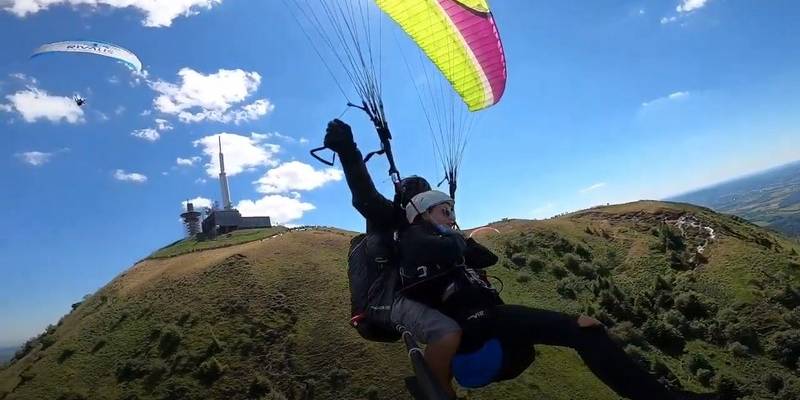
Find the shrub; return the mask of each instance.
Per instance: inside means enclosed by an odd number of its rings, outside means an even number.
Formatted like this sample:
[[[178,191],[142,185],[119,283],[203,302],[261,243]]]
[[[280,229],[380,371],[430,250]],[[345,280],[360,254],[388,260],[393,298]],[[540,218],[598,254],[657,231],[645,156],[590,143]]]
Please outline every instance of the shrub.
[[[659,319],[654,318],[646,322],[643,327],[643,332],[648,341],[663,350],[670,352],[681,352],[685,345],[685,338],[675,327]]]
[[[674,306],[689,319],[698,319],[705,318],[716,312],[716,306],[706,297],[694,291],[690,291],[688,292],[679,294],[675,299]]]
[[[713,371],[714,369],[711,365],[708,360],[703,354],[699,353],[694,353],[687,356],[684,360],[684,364],[686,368],[691,374],[696,375],[698,370],[703,369]]]
[[[71,348],[66,348],[64,349],[63,349],[57,360],[59,364],[63,363],[65,361],[75,354],[75,349]]]
[[[350,371],[343,369],[339,368],[335,368],[328,373],[328,378],[330,385],[334,388],[338,389],[343,387],[347,382],[347,381],[351,375]]]
[[[163,357],[171,354],[175,352],[178,348],[181,342],[182,338],[180,331],[176,326],[172,325],[168,325],[161,330],[161,337],[159,343],[159,349]]]
[[[251,397],[258,398],[270,392],[271,390],[271,383],[267,377],[261,376],[255,376],[252,380],[249,387],[249,394]]]
[[[201,382],[206,384],[210,384],[217,380],[225,371],[225,366],[218,361],[215,356],[201,363],[197,371],[197,375]]]
[[[767,352],[770,357],[790,368],[793,368],[797,363],[800,356],[800,330],[788,330],[773,334],[770,338],[767,345]]]
[[[556,290],[558,294],[565,298],[573,300],[577,299],[577,293],[572,284],[568,279],[558,280]]]
[[[107,343],[106,339],[102,338],[95,344],[91,350],[92,355],[104,347]]]
[[[519,272],[516,277],[516,281],[520,283],[525,283],[530,281],[531,280],[531,276],[529,273],[525,272]]]
[[[645,370],[650,370],[650,363],[641,348],[635,345],[630,344],[624,347],[625,352],[631,360],[635,362],[641,368]]]
[[[689,321],[688,326],[688,331],[684,333],[688,338],[703,339],[707,336],[708,326],[705,321],[701,320],[695,320],[693,321]]]
[[[673,326],[685,336],[689,331],[689,322],[683,314],[676,310],[670,310],[663,314],[663,320]]]
[[[776,291],[770,296],[771,300],[775,302],[780,304],[789,309],[793,309],[800,306],[800,291],[788,283],[781,288]]]
[[[531,256],[528,260],[528,267],[534,272],[538,272],[544,269],[546,265],[545,261],[540,258],[536,256]]]
[[[146,379],[147,383],[150,387],[154,387],[159,383],[161,379],[167,372],[169,368],[165,361],[158,359],[151,361],[148,366],[148,370]]]
[[[715,375],[713,371],[711,370],[700,368],[702,369],[698,369],[695,375],[698,380],[702,385],[706,386],[710,385]]]
[[[734,400],[747,394],[747,392],[741,382],[728,375],[722,375],[717,379],[715,388],[720,400]]]
[[[45,334],[40,340],[40,342],[42,346],[42,350],[44,350],[48,348],[56,342],[56,339],[50,334]]]
[[[516,253],[512,255],[511,259],[512,263],[518,267],[524,267],[527,263],[527,257],[525,254],[521,253]]]
[[[556,279],[561,279],[567,276],[568,274],[567,270],[563,267],[558,265],[556,265],[551,268],[551,272]]]
[[[777,394],[783,389],[784,385],[784,381],[782,377],[770,372],[765,375],[763,379],[765,386],[769,392],[773,394]]]
[[[553,250],[559,255],[572,252],[574,250],[574,246],[567,240],[563,238],[559,238],[553,246]]]
[[[582,262],[580,265],[576,274],[577,275],[585,278],[591,280],[596,278],[598,274],[597,269],[593,264],[586,262]]]
[[[563,265],[565,269],[571,272],[576,275],[580,275],[580,265],[581,261],[579,257],[572,253],[564,254],[563,261]]]
[[[116,367],[115,374],[118,382],[123,382],[135,380],[145,376],[148,372],[148,366],[145,361],[137,358],[131,358]]]
[[[661,291],[655,295],[655,303],[659,308],[664,309],[669,309],[673,307],[674,303],[674,298],[671,292]]]
[[[590,251],[582,244],[578,244],[575,248],[575,253],[583,259],[589,261],[593,260],[592,259],[592,255]]]
[[[647,345],[645,338],[641,331],[635,327],[633,323],[629,321],[623,321],[609,330],[611,337],[621,344],[633,344],[642,347],[646,347]]]
[[[729,324],[723,329],[726,340],[730,342],[739,342],[747,346],[752,349],[760,348],[758,333],[748,323],[742,322],[735,323]]]
[[[744,358],[749,356],[749,352],[750,350],[747,346],[742,344],[738,342],[733,342],[726,347],[731,353],[735,357],[740,358]]]
[[[785,322],[789,325],[794,328],[800,328],[800,307],[796,307],[791,310],[783,314],[783,318]]]

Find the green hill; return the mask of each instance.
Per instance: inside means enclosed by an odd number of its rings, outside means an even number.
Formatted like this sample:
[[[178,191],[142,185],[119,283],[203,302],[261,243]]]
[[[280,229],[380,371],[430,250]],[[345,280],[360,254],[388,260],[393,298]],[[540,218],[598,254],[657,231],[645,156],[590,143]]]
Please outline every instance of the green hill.
[[[408,399],[401,380],[411,373],[403,345],[365,342],[348,326],[349,298],[346,276],[346,250],[353,233],[334,229],[316,228],[247,235],[255,240],[243,244],[241,235],[221,239],[213,249],[199,250],[200,243],[177,242],[124,272],[24,348],[10,366],[0,370],[0,399]],[[477,237],[503,257],[489,272],[503,281],[505,301],[577,313],[587,312],[606,322],[631,355],[670,383],[701,391],[721,389],[733,398],[739,395],[754,399],[799,399],[800,315],[800,244],[738,218],[683,204],[640,202],[583,211],[544,221],[505,220],[491,225],[502,233],[483,231]],[[572,350],[541,346],[535,364],[519,379],[463,394],[473,399],[617,399],[588,370]]]

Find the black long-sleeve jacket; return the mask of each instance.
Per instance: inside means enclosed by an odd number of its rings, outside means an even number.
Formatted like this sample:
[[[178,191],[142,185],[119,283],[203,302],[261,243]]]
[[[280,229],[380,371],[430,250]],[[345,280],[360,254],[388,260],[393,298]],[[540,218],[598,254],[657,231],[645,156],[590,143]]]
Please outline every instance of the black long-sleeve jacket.
[[[369,174],[361,153],[354,143],[351,148],[340,151],[339,155],[347,183],[352,195],[352,203],[354,207],[366,220],[366,234],[371,235],[379,235],[380,241],[391,247],[395,232],[408,226],[404,211],[396,206],[394,202],[388,199],[378,192]]]
[[[485,268],[495,264],[498,260],[497,256],[489,250],[472,239],[466,239],[459,233],[439,228],[427,222],[413,224],[400,233],[399,244],[401,278],[403,287],[402,292],[405,296],[435,308],[441,307],[447,299],[457,292],[472,288],[489,289],[485,282],[471,270]]]

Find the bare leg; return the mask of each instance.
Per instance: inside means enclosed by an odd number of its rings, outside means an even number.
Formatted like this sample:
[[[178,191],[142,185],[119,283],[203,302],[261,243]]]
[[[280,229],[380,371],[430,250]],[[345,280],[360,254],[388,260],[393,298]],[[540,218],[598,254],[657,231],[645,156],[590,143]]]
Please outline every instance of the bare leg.
[[[455,392],[452,386],[452,375],[451,366],[452,360],[460,344],[461,332],[444,335],[441,339],[429,344],[425,350],[425,359],[433,374],[440,386],[449,397],[455,397]]]

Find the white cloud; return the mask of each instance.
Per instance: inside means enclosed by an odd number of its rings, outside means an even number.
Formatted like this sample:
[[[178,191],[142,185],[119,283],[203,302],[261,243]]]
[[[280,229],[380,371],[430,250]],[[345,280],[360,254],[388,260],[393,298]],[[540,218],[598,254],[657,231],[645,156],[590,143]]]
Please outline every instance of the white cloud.
[[[305,212],[313,210],[317,208],[312,204],[304,202],[299,199],[277,195],[267,195],[260,199],[256,200],[243,200],[238,203],[237,208],[243,216],[269,216],[274,224],[282,224],[302,218]]]
[[[32,151],[28,152],[20,153],[16,154],[16,156],[26,163],[32,166],[40,166],[50,161],[54,153],[41,152],[37,151]]]
[[[203,184],[207,183],[207,180],[203,178],[197,178],[195,181],[196,184]]]
[[[13,73],[8,76],[17,79],[29,85],[37,85],[38,81],[35,77],[31,77],[22,73]]]
[[[678,91],[680,92],[675,92],[663,97],[641,103],[642,107],[649,107],[658,104],[670,101],[676,101],[684,99],[690,96],[690,91]]]
[[[162,119],[155,119],[156,127],[157,131],[168,131],[173,129],[173,127],[169,122],[169,121]]]
[[[152,110],[146,109],[147,110],[143,110],[140,114],[140,116],[148,116],[152,114]]]
[[[604,182],[600,182],[592,185],[583,189],[579,190],[579,193],[584,194],[605,187],[607,184]]]
[[[329,182],[342,180],[343,176],[342,171],[334,168],[327,168],[323,170],[316,170],[310,165],[297,161],[290,161],[270,170],[261,178],[254,183],[258,192],[267,194],[284,193],[294,190],[312,190],[320,187]]]
[[[148,178],[144,175],[139,173],[134,173],[136,172],[129,173],[121,169],[117,169],[114,173],[113,177],[117,180],[121,181],[137,183],[143,183],[147,182]]]
[[[303,144],[308,143],[308,140],[304,138],[297,139],[293,137],[276,132],[269,132],[264,134],[253,134],[254,136],[264,140],[275,139],[283,140],[288,143],[299,143]]]
[[[206,208],[212,208],[212,200],[202,197],[197,197],[181,203],[184,210],[186,209],[187,203],[192,203],[195,209],[196,210]]]
[[[190,68],[183,68],[177,73],[180,77],[180,84],[172,83],[159,80],[151,83],[151,88],[160,94],[153,102],[155,108],[162,113],[176,115],[183,123],[200,122],[206,120],[226,123],[233,122],[237,124],[246,121],[258,119],[274,110],[274,106],[266,99],[260,99],[235,109],[234,107],[241,104],[258,90],[261,82],[261,76],[256,72],[247,72],[240,69],[232,70],[221,69],[213,74],[205,75]]]
[[[121,105],[114,110],[114,114],[120,116],[118,115],[122,115],[126,110],[126,107]]]
[[[69,123],[75,124],[84,121],[84,112],[75,102],[71,97],[61,96],[51,96],[46,92],[34,87],[29,87],[12,95],[5,96],[11,102],[1,108],[3,111],[10,112],[16,110],[26,122],[35,122],[40,119],[46,119],[52,122],[60,122],[62,119]]]
[[[667,24],[674,22],[676,22],[678,18],[675,16],[671,16],[673,17],[662,17],[660,21],[660,22],[662,25]]]
[[[14,14],[19,17],[24,17],[30,14],[34,14],[47,9],[51,6],[62,5],[68,5],[77,6],[82,5],[87,6],[94,10],[103,6],[113,8],[134,8],[146,15],[142,25],[150,27],[169,27],[175,18],[182,16],[191,16],[199,13],[199,9],[210,9],[214,6],[222,3],[222,0],[170,0],[166,1],[150,0],[2,0],[0,5],[4,10]]]
[[[280,149],[279,145],[264,143],[260,134],[254,134],[249,137],[230,133],[221,133],[215,135],[207,136],[193,142],[194,147],[203,147],[203,153],[208,157],[208,161],[205,165],[208,176],[215,177],[219,174],[218,140],[221,136],[227,176],[233,176],[247,170],[258,167],[272,167],[278,164],[276,156]]]
[[[95,111],[99,121],[107,121],[111,118],[106,114],[104,113],[99,111]]]
[[[708,2],[708,0],[682,0],[681,4],[676,7],[676,11],[686,13],[704,7]]]
[[[195,157],[187,158],[182,158],[178,157],[176,160],[176,164],[180,166],[194,166],[196,162],[200,161],[202,159],[198,156],[193,156]]]
[[[107,82],[111,84],[115,85],[120,83],[120,79],[115,75],[113,75],[107,79]]]
[[[146,141],[153,142],[157,141],[160,137],[160,133],[156,130],[151,128],[144,129],[134,130],[131,134],[133,136]]]

